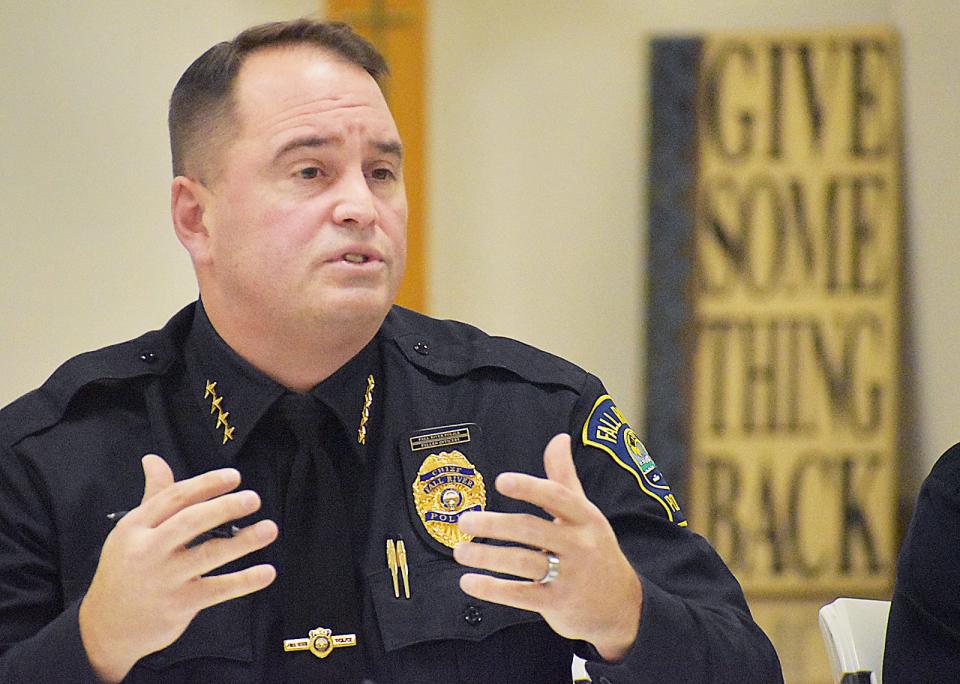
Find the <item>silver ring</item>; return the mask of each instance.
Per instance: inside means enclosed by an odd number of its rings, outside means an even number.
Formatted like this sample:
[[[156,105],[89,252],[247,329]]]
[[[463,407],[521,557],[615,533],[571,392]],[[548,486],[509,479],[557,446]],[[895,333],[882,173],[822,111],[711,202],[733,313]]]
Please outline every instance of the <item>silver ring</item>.
[[[551,583],[558,577],[560,570],[560,559],[555,555],[547,551],[546,556],[548,563],[548,567],[546,572],[543,577],[538,580],[538,583],[543,585]]]

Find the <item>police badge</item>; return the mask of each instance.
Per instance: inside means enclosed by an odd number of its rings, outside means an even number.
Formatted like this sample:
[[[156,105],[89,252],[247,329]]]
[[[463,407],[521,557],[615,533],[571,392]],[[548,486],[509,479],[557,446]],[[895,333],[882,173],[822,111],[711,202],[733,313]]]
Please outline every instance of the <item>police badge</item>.
[[[455,450],[429,455],[423,462],[412,485],[415,506],[420,520],[431,537],[450,549],[461,542],[470,541],[473,537],[460,531],[457,523],[461,514],[468,511],[481,511],[485,509],[486,497],[483,477],[461,452]]]

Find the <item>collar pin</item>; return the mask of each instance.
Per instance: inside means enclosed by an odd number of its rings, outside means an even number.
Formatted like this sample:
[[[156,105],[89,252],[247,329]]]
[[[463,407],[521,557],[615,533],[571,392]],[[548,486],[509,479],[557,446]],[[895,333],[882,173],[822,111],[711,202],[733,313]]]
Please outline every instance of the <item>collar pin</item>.
[[[366,441],[366,430],[369,419],[370,409],[372,402],[372,396],[375,383],[372,373],[367,379],[367,386],[364,397],[364,403],[361,414],[360,424],[358,429],[357,438],[359,444],[365,445]]]
[[[216,430],[223,428],[223,442],[224,446],[228,441],[232,440],[235,427],[230,425],[228,419],[229,413],[222,408],[223,397],[218,394],[216,388],[217,382],[213,381],[207,380],[205,386],[204,400],[211,397],[211,405],[210,414],[217,413]]]

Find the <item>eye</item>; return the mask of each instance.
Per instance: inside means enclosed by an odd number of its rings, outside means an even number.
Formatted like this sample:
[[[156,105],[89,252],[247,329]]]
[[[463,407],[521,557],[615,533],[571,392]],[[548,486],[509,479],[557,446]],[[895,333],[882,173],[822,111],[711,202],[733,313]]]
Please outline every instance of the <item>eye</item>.
[[[388,181],[395,180],[396,176],[392,170],[386,167],[380,167],[374,169],[370,174],[373,179],[379,181]]]
[[[319,177],[323,174],[320,168],[315,166],[310,167],[305,167],[297,171],[298,176],[303,179],[314,179]]]

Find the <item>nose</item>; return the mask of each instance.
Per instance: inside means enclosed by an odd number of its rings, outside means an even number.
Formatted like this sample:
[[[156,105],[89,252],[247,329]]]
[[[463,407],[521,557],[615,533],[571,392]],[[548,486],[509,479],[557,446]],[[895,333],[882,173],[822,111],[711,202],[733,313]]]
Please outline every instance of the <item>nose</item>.
[[[374,196],[363,173],[358,172],[343,176],[338,187],[339,192],[336,205],[333,212],[333,219],[339,225],[359,228],[363,228],[373,225],[378,217],[374,201]]]

